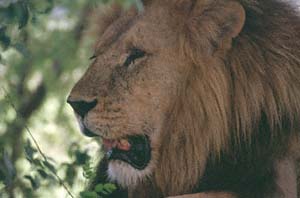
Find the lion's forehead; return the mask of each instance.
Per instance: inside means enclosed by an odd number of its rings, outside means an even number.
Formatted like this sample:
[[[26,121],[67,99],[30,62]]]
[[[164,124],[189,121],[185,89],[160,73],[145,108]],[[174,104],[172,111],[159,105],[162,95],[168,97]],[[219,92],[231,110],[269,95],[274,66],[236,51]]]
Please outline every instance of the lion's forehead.
[[[139,11],[135,8],[122,12],[119,17],[106,28],[103,34],[101,34],[96,45],[96,54],[100,54],[103,53],[115,43],[123,40],[132,42],[133,44],[140,45],[137,43],[143,41],[142,45],[147,46],[152,46],[152,48],[158,49],[162,46],[168,47],[168,44],[176,43],[177,42],[170,42],[171,38],[175,41],[175,33],[178,28],[176,20],[172,15],[171,11],[168,7],[164,6],[154,6],[141,11]],[[118,10],[113,10],[113,12],[121,12]]]

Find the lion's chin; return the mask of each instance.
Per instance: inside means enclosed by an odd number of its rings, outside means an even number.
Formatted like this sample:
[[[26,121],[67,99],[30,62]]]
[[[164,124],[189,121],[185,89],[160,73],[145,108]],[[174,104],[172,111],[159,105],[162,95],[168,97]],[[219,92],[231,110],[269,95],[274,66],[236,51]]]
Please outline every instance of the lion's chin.
[[[153,164],[150,162],[146,168],[142,170],[139,170],[133,167],[127,163],[119,160],[111,160],[109,163],[108,168],[108,172],[107,172],[109,180],[118,184],[123,188],[133,188],[135,187],[144,180],[150,176],[153,170]]]

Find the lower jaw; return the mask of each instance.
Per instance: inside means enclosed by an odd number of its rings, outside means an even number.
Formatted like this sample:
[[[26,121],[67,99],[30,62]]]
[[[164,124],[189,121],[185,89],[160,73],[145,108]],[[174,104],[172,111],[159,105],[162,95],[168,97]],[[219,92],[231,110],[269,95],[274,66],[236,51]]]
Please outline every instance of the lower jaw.
[[[138,170],[144,170],[147,166],[151,159],[151,152],[150,141],[148,137],[146,136],[132,136],[127,138],[130,146],[130,149],[126,150],[121,150],[117,148],[113,148],[107,152],[107,156],[108,160],[122,161],[122,162],[127,164]]]
[[[122,161],[116,160],[111,160],[108,165],[107,175],[109,180],[116,183],[122,188],[126,189],[127,188],[133,188],[135,187],[141,182],[150,176],[152,172],[151,171],[151,167],[149,166],[142,170],[139,170],[134,168],[130,165],[129,164]]]

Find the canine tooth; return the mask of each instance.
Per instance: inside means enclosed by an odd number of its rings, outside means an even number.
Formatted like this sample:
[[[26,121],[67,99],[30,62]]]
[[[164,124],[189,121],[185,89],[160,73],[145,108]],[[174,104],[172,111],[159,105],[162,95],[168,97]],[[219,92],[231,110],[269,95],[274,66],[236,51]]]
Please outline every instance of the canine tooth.
[[[125,139],[121,139],[119,140],[121,143],[125,142],[129,142]]]
[[[127,139],[121,139],[119,142],[123,145],[130,145]]]
[[[131,145],[130,144],[127,139],[120,139],[118,142],[118,143],[117,147],[122,150],[126,150],[126,151],[130,150]]]

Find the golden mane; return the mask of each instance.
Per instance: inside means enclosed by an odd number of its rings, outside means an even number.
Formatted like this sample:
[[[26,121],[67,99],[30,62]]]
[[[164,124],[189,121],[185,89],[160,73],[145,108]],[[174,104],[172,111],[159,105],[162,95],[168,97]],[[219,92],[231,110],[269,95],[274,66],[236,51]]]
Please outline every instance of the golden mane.
[[[275,0],[259,1],[239,0],[246,12],[246,20],[242,33],[232,41],[231,48],[223,59],[217,62],[208,55],[214,51],[216,40],[215,34],[218,18],[223,16],[215,16],[215,24],[204,24],[201,29],[195,29],[192,22],[188,21],[180,38],[182,51],[192,62],[193,66],[188,73],[187,77],[181,88],[181,96],[177,98],[177,103],[172,114],[168,127],[169,133],[165,133],[161,150],[161,170],[171,170],[159,177],[160,184],[168,193],[181,192],[189,192],[194,188],[202,174],[197,167],[203,166],[208,156],[203,156],[203,150],[208,150],[210,155],[218,159],[221,152],[229,152],[245,144],[250,145],[254,142],[264,143],[259,138],[264,139],[269,138],[269,148],[283,146],[284,137],[288,138],[294,133],[299,132],[300,126],[300,20],[298,12],[289,4]],[[259,133],[262,126],[265,130],[264,134],[269,137],[263,137]],[[167,185],[171,180],[173,185]],[[179,148],[182,152],[176,152]],[[210,14],[208,9],[206,15]],[[173,151],[174,155],[170,155]]]

